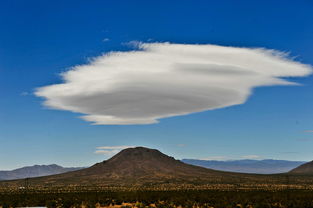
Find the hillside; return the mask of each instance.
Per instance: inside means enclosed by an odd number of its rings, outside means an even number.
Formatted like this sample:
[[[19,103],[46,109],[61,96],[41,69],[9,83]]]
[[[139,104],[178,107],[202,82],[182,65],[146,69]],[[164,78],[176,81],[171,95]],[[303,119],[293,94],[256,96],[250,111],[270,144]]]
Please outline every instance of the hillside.
[[[207,160],[185,159],[183,159],[182,162],[189,164],[195,165],[212,169],[217,170],[233,172],[247,173],[270,174],[281,173],[285,173],[305,163],[304,161],[297,161],[275,160],[268,159],[264,160],[233,160],[225,161]]]
[[[37,165],[24,167],[9,171],[0,171],[0,180],[10,180],[28,178],[43,176],[52,175],[68,172],[78,170],[83,168],[64,168],[64,167],[53,164],[51,165]]]
[[[97,187],[126,187],[130,188],[139,187],[141,188],[146,187],[150,188],[163,187],[172,187],[176,188],[190,186],[208,186],[216,188],[225,188],[242,186],[255,188],[256,186],[265,187],[269,184],[280,186],[291,182],[297,185],[301,185],[301,183],[305,185],[313,184],[313,177],[303,178],[287,176],[283,174],[271,175],[248,174],[228,172],[218,171],[188,164],[182,162],[164,154],[157,150],[141,147],[137,147],[123,150],[108,160],[96,164],[88,168],[61,174],[42,177],[32,178],[28,180],[30,187],[58,187],[62,186],[67,188],[84,187],[94,188]],[[0,182],[0,188],[17,187],[24,186],[25,180],[15,180],[13,181],[4,181]]]
[[[183,183],[189,181],[200,181],[204,178],[209,177],[219,179],[221,172],[187,164],[166,155],[157,150],[140,147],[136,148],[125,149],[108,160],[96,164],[88,168],[77,171],[44,178],[45,183],[49,184],[52,181],[57,184],[76,184],[115,185],[139,185],[155,183],[159,184],[162,183]]]
[[[306,163],[299,166],[300,167],[295,168],[288,173],[295,174],[302,174],[313,175],[313,161]]]

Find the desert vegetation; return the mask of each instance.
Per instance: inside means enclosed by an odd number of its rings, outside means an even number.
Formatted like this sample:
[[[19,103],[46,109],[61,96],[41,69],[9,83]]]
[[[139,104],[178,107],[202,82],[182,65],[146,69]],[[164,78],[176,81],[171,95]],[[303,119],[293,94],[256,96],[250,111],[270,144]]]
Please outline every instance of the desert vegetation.
[[[4,193],[0,194],[0,204],[2,208],[25,206],[47,206],[48,208],[67,207],[80,207],[85,208],[94,207],[129,208],[133,207],[142,208],[150,207],[171,208],[210,208],[285,208],[300,208],[298,207],[306,208],[313,207],[313,193],[309,190],[293,190],[271,191],[256,190],[250,191],[240,191],[194,190],[160,191],[139,191],[91,191],[81,192],[59,193],[31,193],[21,192]]]

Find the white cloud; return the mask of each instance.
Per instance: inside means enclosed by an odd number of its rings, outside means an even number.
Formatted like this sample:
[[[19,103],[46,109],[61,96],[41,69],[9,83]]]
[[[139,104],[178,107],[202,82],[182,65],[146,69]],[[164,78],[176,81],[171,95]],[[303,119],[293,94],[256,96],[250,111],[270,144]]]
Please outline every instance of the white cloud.
[[[246,156],[241,156],[242,159],[261,159],[262,157],[258,155],[244,155]]]
[[[110,41],[110,39],[109,38],[105,38],[101,41],[106,42]]]
[[[110,155],[115,154],[119,152],[119,150],[97,150],[93,153],[98,154]]]
[[[98,149],[103,149],[110,150],[121,149],[132,148],[136,146],[129,146],[123,145],[121,146],[102,146],[95,148]]]
[[[97,150],[94,153],[98,154],[111,155],[115,154],[122,150],[123,149],[129,148],[133,148],[135,146],[128,146],[122,145],[124,146],[104,146],[96,147]]]
[[[224,156],[208,156],[210,157],[200,158],[200,160],[218,160],[223,161],[228,159],[228,157]]]
[[[309,133],[313,133],[313,130],[306,130],[303,132]]]
[[[37,89],[35,94],[45,99],[44,105],[54,109],[65,110],[85,114],[80,118],[98,125],[107,125],[116,124],[120,125],[133,124],[148,124],[157,123],[158,119],[216,109],[244,103],[251,94],[253,88],[262,86],[279,85],[287,85],[294,84],[280,78],[284,77],[299,77],[309,75],[312,71],[311,66],[305,65],[288,58],[286,54],[273,50],[258,48],[241,48],[210,45],[172,44],[168,43],[132,43],[137,50],[125,52],[112,52],[95,58],[88,64],[76,66],[61,75],[65,83],[42,87]]]

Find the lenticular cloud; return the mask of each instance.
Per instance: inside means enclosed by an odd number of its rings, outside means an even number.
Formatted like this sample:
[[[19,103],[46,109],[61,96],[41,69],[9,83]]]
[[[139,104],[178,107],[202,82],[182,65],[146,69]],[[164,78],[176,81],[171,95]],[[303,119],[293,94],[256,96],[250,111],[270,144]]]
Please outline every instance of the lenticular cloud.
[[[287,85],[294,84],[282,79],[282,77],[297,77],[309,75],[312,71],[311,66],[302,64],[291,59],[281,52],[259,48],[246,48],[226,47],[214,45],[202,45],[159,43],[137,43],[135,50],[126,52],[112,52],[95,58],[88,64],[75,66],[70,70],[62,74],[63,83],[38,88],[34,94],[45,99],[44,105],[54,109],[66,110],[84,114],[81,118],[94,124],[103,125],[149,124],[156,123],[162,118],[221,108],[244,103],[254,87],[273,85]]]

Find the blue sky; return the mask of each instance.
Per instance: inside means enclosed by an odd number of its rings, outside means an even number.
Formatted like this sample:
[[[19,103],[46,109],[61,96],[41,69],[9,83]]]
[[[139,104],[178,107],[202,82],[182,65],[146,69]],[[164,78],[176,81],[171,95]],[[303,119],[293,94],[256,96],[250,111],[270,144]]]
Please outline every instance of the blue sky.
[[[26,165],[55,163],[66,166],[86,166],[108,158],[109,155],[94,153],[99,146],[145,146],[158,149],[177,158],[204,158],[237,159],[251,157],[296,160],[313,160],[313,132],[305,132],[313,129],[313,92],[313,76],[288,79],[303,84],[299,86],[281,86],[257,87],[245,104],[181,116],[165,118],[156,124],[142,125],[93,125],[77,117],[82,114],[48,109],[43,104],[43,99],[32,94],[36,88],[62,82],[59,74],[74,66],[88,63],[90,59],[110,51],[131,51],[127,43],[131,41],[152,42],[165,42],[185,44],[212,44],[224,46],[273,49],[286,52],[297,61],[313,65],[313,3],[309,1],[241,1],[130,1],[8,1],[0,2],[0,159],[0,169],[10,169]]]

